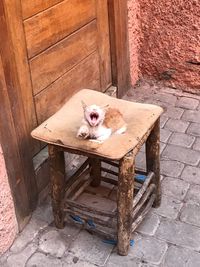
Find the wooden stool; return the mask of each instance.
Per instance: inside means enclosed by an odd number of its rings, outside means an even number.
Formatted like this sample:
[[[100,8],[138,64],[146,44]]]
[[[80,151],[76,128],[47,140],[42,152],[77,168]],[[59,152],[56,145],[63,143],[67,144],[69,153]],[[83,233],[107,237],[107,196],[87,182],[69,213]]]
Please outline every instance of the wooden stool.
[[[135,103],[110,97],[102,93],[87,89],[83,89],[73,96],[61,109],[32,132],[32,137],[48,143],[51,172],[51,192],[53,213],[56,227],[63,228],[66,214],[70,215],[76,223],[80,223],[85,227],[97,233],[102,234],[117,241],[118,253],[121,255],[127,255],[130,243],[131,234],[142,220],[151,207],[151,206],[158,207],[161,201],[160,180],[159,145],[159,117],[163,111],[160,107],[153,105]],[[113,135],[104,142],[100,144],[86,140],[80,140],[76,138],[77,129],[79,128],[83,113],[81,103],[82,99],[87,104],[107,105],[119,108],[123,114],[128,126],[126,133],[119,135]],[[78,198],[89,184],[95,187],[100,186],[101,180],[111,184],[117,185],[117,207],[110,211],[104,210],[105,204],[101,209],[78,202]],[[70,179],[65,177],[65,169],[64,152],[88,156],[88,160],[80,167]],[[135,174],[135,156],[146,141],[146,163],[147,167],[146,172],[139,172],[139,176]],[[118,168],[119,172],[106,169],[101,166],[102,161],[106,162]],[[110,172],[114,175],[118,176],[118,179],[114,179],[102,177],[101,170]]]

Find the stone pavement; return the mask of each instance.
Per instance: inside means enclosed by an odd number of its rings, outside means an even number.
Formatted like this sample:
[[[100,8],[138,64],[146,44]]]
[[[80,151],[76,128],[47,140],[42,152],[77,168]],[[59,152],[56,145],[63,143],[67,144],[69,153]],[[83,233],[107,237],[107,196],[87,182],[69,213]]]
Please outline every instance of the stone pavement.
[[[135,243],[127,257],[121,257],[116,254],[116,248],[112,245],[103,243],[101,239],[85,231],[71,226],[67,226],[62,230],[58,230],[54,227],[53,222],[50,205],[48,200],[37,208],[33,215],[31,220],[24,230],[18,237],[9,251],[0,257],[0,266],[5,267],[52,267],[69,266],[84,267],[101,266],[112,267],[116,266],[123,267],[153,267],[157,266],[168,267],[200,267],[200,221],[200,96],[190,94],[169,88],[165,88],[149,83],[144,83],[134,89],[130,90],[124,98],[133,101],[137,101],[158,104],[164,107],[165,111],[161,119],[161,162],[162,184],[162,203],[160,208],[156,209],[152,209],[148,216],[133,235]],[[144,148],[137,157],[137,166],[143,169],[145,165],[144,158]]]

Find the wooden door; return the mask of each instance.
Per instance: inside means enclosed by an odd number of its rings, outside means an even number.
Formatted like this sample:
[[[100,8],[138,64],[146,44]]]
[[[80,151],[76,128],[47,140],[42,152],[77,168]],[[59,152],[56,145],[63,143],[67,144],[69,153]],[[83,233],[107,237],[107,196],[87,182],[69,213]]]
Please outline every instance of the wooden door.
[[[2,96],[0,123],[0,141],[2,145],[8,170],[9,178],[15,204],[19,225],[22,226],[24,220],[36,206],[37,200],[37,190],[32,161],[33,155],[40,151],[42,146],[39,142],[35,142],[30,136],[31,130],[60,108],[71,95],[82,88],[90,88],[95,90],[104,91],[112,84],[118,85],[118,95],[121,96],[127,89],[128,74],[127,53],[126,22],[127,13],[125,0],[5,0],[0,2],[0,78],[0,89]],[[112,78],[111,75],[111,61],[112,57]],[[110,58],[110,46],[112,53]],[[10,136],[10,140],[6,139]]]
[[[110,51],[108,18],[108,9],[107,0],[45,0],[32,1],[28,0],[22,0],[22,15],[25,38],[32,85],[33,99],[38,123],[42,122],[60,108],[71,95],[81,88],[90,88],[96,90],[103,91],[111,85],[111,72]]]

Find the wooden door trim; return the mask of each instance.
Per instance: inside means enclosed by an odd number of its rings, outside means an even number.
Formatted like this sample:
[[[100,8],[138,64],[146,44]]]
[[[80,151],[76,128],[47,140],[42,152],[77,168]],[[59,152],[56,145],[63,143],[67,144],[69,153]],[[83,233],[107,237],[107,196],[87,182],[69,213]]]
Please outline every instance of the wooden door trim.
[[[38,195],[32,159],[33,154],[30,136],[30,132],[36,125],[37,120],[34,107],[34,102],[32,98],[32,86],[29,67],[27,57],[26,43],[24,33],[22,13],[20,0],[6,0],[0,2],[0,36],[3,36],[4,41],[0,43],[0,74],[3,78],[3,83],[0,79],[1,114],[0,115],[0,142],[2,146],[8,174],[9,181],[14,200],[19,226],[21,228],[25,219],[36,206]],[[127,0],[108,0],[108,8],[109,12],[108,16],[110,28],[111,54],[112,68],[112,83],[118,87],[118,97],[122,97],[125,92],[129,89],[130,81],[129,76],[128,43],[127,20]]]
[[[128,33],[128,17],[127,0],[108,0],[108,11],[110,30],[110,34],[111,56],[112,80],[114,86],[117,86],[117,97],[121,98],[130,88],[130,69],[129,56]]]
[[[36,120],[33,110],[32,90],[27,59],[21,14],[21,0],[6,0],[4,1],[0,1],[0,34],[3,38],[3,42],[0,42],[0,74],[3,80],[0,84],[1,108],[0,125],[4,126],[0,128],[0,139],[5,159],[9,181],[15,205],[19,228],[23,228],[23,222],[30,213],[36,206],[38,194],[32,159],[32,144],[30,134],[30,130]]]

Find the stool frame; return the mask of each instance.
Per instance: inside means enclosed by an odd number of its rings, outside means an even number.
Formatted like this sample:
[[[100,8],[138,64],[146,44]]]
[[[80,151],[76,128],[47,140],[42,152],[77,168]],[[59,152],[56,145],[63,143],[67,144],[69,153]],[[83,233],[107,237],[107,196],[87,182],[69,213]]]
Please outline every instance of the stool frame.
[[[55,224],[57,228],[62,228],[66,225],[64,221],[66,213],[73,214],[82,214],[81,210],[87,213],[90,219],[95,212],[92,208],[85,207],[75,202],[76,197],[90,184],[94,187],[98,187],[102,179],[101,171],[107,171],[118,176],[118,182],[108,181],[118,185],[117,200],[117,210],[113,212],[96,211],[103,219],[107,215],[111,220],[111,227],[116,224],[116,230],[115,234],[104,233],[107,237],[116,239],[118,251],[119,255],[127,255],[130,244],[131,234],[143,219],[152,206],[156,208],[160,206],[161,199],[160,176],[160,162],[159,158],[160,152],[160,122],[159,117],[152,127],[138,143],[137,147],[125,155],[121,159],[116,162],[107,158],[103,158],[93,154],[71,149],[56,145],[48,144],[49,152],[51,180],[51,192],[52,206]],[[134,198],[134,191],[138,184],[134,179],[135,175],[135,157],[144,143],[146,143],[146,171],[147,179],[143,184],[139,185],[139,190]],[[71,178],[66,181],[64,152],[88,156],[88,160],[81,166]],[[101,167],[101,161],[106,162],[114,166],[119,167],[119,173]],[[82,176],[90,174],[87,180],[82,181]],[[96,220],[102,225],[106,223],[101,219]],[[92,231],[102,234],[103,232],[96,229]],[[76,192],[74,191],[77,187],[79,183],[80,185]],[[109,178],[103,178],[104,181]],[[69,199],[70,194],[72,197]]]

